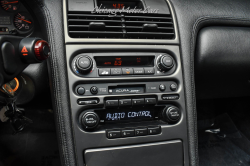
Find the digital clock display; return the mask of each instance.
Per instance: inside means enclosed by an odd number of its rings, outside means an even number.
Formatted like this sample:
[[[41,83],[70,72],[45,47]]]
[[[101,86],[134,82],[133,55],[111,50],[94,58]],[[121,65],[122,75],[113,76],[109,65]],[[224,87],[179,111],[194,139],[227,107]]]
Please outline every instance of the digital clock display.
[[[111,0],[107,1],[105,0],[97,0],[97,6],[102,9],[124,9],[122,8],[127,9],[127,8],[132,9],[144,9],[142,1],[138,0],[130,1],[117,1]]]
[[[106,112],[105,115],[105,121],[120,121],[124,120],[145,119],[152,119],[153,117],[152,113],[154,112],[145,110],[142,110],[138,111],[131,111],[115,112]]]

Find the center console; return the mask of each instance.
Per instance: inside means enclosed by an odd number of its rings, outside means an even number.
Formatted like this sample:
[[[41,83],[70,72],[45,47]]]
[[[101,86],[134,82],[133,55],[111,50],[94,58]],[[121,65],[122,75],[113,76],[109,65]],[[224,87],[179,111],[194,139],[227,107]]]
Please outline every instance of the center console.
[[[153,0],[117,2],[112,0],[113,7],[128,5],[137,6],[142,9],[149,7],[158,9],[160,13],[139,15],[118,13],[113,19],[106,15],[89,12],[95,9],[98,3],[104,3],[106,8],[110,8],[110,1],[78,1],[69,0],[64,2],[65,37],[68,83],[70,93],[71,113],[73,133],[78,165],[99,166],[126,166],[151,165],[160,166],[165,165],[174,166],[189,165],[187,126],[182,69],[179,47],[178,33],[173,12],[169,3],[163,0]],[[147,16],[158,20],[151,23]],[[109,29],[119,28],[121,24],[122,31]],[[140,30],[133,31],[136,27],[142,26]],[[146,22],[152,28],[148,29]],[[104,17],[101,22],[99,17]],[[132,26],[132,22],[137,24]]]

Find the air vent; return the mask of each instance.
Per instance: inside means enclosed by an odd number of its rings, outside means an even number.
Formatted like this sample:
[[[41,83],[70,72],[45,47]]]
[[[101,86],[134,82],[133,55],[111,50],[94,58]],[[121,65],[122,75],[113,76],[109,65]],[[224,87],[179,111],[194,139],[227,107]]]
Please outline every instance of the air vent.
[[[165,14],[130,14],[126,13],[117,15],[115,17],[111,17],[107,14],[100,14],[84,13],[68,12],[68,30],[70,38],[99,38],[130,39],[174,39],[175,36],[173,23],[171,15]]]

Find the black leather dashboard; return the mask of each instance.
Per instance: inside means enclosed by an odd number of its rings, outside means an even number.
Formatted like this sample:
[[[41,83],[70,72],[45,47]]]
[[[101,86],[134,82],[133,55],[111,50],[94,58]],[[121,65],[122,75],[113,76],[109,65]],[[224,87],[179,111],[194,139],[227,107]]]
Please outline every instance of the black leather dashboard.
[[[211,27],[207,27],[200,30],[197,40],[195,60],[196,67],[195,71],[196,75],[196,82],[197,98],[233,97],[242,96],[247,96],[250,94],[249,83],[249,65],[250,61],[249,54],[249,35],[250,29],[246,27],[234,27],[215,26]]]
[[[209,1],[205,0],[170,0],[175,12],[179,29],[180,47],[184,78],[185,93],[187,117],[189,148],[189,154],[190,166],[198,165],[197,137],[196,126],[196,102],[194,76],[194,62],[196,39],[198,33],[200,29],[208,25],[235,26],[250,26],[250,1],[242,0],[237,1],[231,0],[226,1],[224,0]],[[49,64],[51,81],[52,93],[54,100],[53,102],[56,115],[58,138],[61,141],[59,146],[63,165],[76,165],[75,153],[71,120],[70,115],[69,93],[67,85],[67,81],[65,52],[64,39],[62,1],[58,0],[49,0],[39,1],[25,0],[35,7],[36,13],[45,21],[42,29],[48,40],[50,42],[52,54],[50,58]]]

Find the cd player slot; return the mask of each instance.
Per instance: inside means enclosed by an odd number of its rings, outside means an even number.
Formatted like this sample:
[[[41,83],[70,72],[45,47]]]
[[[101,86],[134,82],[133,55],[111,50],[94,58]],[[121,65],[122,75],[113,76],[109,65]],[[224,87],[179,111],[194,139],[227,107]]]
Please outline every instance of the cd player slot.
[[[132,94],[145,93],[145,89],[146,85],[144,84],[140,84],[142,85],[131,85],[133,86],[126,85],[110,86],[108,88],[108,92],[111,94]]]

